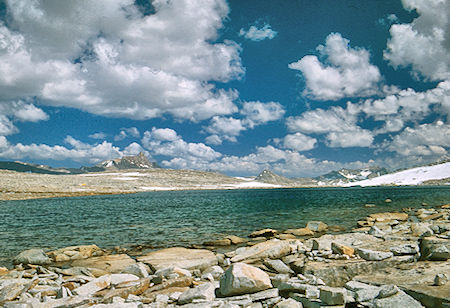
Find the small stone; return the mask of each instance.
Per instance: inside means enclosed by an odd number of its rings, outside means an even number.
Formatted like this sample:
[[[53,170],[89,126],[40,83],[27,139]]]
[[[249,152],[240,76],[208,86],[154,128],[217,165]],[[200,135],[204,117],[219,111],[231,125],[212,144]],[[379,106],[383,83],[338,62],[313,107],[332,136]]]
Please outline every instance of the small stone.
[[[368,261],[380,261],[394,256],[392,252],[376,251],[367,249],[358,248],[357,250],[357,254],[362,258]]]
[[[390,203],[393,201],[391,199],[387,198],[386,200],[385,198],[385,203]]]
[[[387,234],[381,230],[376,226],[375,225],[371,227],[368,233],[373,236],[381,238]]]
[[[376,205],[374,204],[365,204],[364,207],[369,208],[376,207]]]
[[[449,280],[449,277],[445,274],[437,274],[434,279],[434,285],[437,286],[441,286],[447,284]]]
[[[214,284],[210,283],[206,283],[194,288],[192,288],[181,294],[178,300],[178,304],[182,305],[190,303],[195,300],[201,300],[210,301],[214,300],[215,296],[215,288]]]
[[[230,296],[257,292],[271,288],[272,286],[269,276],[263,271],[253,266],[242,263],[236,263],[231,265],[220,279],[220,293],[225,296]]]
[[[46,265],[51,264],[51,260],[45,253],[43,249],[31,249],[23,251],[13,259],[13,264],[27,264],[42,265]]]
[[[271,269],[281,274],[292,274],[294,273],[285,263],[280,260],[267,260],[264,264]]]
[[[342,305],[346,302],[345,301],[346,290],[343,288],[325,287],[321,287],[320,290],[320,300],[324,303],[328,305]]]
[[[301,303],[291,298],[289,298],[281,301],[274,306],[274,308],[302,308],[303,306]]]
[[[267,300],[265,299],[275,298],[279,296],[279,291],[277,288],[274,288],[266,290],[251,294],[250,295],[251,300],[255,302],[258,301]]]
[[[203,271],[203,275],[207,274],[211,274],[214,279],[219,279],[220,277],[224,272],[224,270],[219,266],[212,266]]]
[[[9,270],[8,269],[4,267],[0,267],[0,276],[5,275],[9,273]]]
[[[383,285],[385,286],[381,286],[379,293],[377,297],[378,298],[384,298],[392,296],[398,293],[399,292],[399,288],[397,286],[393,285]]]
[[[307,228],[315,232],[324,232],[328,229],[328,225],[324,223],[321,221],[309,221],[307,224],[306,228]]]
[[[420,243],[420,247],[421,259],[426,260],[433,260],[437,261],[442,260],[446,260],[450,258],[450,239],[445,239],[434,237],[427,237],[422,239]]]
[[[332,242],[331,245],[332,252],[337,254],[350,256],[350,257],[354,256],[355,252],[355,250],[351,247],[335,242]]]
[[[381,298],[377,298],[374,302],[374,308],[423,308],[423,307],[420,302],[419,302],[412,297],[408,295],[402,291],[398,291],[397,293],[389,297]]]
[[[150,269],[148,266],[141,262],[135,264],[131,264],[125,268],[125,269],[121,272],[135,275],[141,278],[145,278],[149,276]]]
[[[415,255],[419,253],[419,247],[417,243],[407,243],[409,244],[404,244],[390,248],[390,250],[395,256],[406,255]]]

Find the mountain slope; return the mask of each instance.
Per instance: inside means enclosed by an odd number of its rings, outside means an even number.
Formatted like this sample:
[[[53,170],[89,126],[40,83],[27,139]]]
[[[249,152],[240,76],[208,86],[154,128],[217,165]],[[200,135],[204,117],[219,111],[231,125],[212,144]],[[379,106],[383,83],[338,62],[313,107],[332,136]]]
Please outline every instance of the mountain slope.
[[[367,186],[390,185],[419,185],[425,183],[423,182],[449,179],[449,180],[443,182],[450,182],[450,161],[446,163],[436,165],[419,167],[384,175],[370,179],[344,184],[343,186]]]
[[[112,170],[135,169],[143,169],[158,168],[159,166],[155,163],[151,163],[145,155],[146,154],[142,153],[142,152],[135,156],[124,156],[121,158],[114,159],[105,161],[97,165],[96,167],[104,168],[108,170]]]
[[[263,170],[254,180],[258,182],[270,184],[283,185],[291,185],[295,182],[294,181],[290,179],[276,174],[268,170]]]

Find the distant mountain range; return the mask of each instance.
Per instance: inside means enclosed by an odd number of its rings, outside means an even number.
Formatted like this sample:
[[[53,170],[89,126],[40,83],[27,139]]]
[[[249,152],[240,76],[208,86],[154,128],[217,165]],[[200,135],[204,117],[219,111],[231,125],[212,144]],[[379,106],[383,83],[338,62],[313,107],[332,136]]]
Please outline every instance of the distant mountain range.
[[[43,174],[80,174],[90,172],[100,172],[114,170],[137,169],[145,169],[160,168],[157,164],[149,161],[145,154],[141,152],[137,155],[133,156],[124,156],[120,158],[105,161],[93,166],[84,166],[80,168],[53,168],[49,166],[19,162],[0,161],[0,170],[10,170],[18,172],[25,172]]]
[[[342,169],[335,171],[313,178],[289,178],[276,174],[269,170],[264,170],[253,180],[256,182],[288,187],[317,186],[355,186],[390,185],[407,185],[430,184],[440,185],[449,183],[450,173],[450,162],[446,161],[430,164],[425,166],[407,169],[390,173],[386,168],[376,167],[371,167],[359,169]],[[0,162],[0,169],[21,172],[44,174],[79,174],[91,172],[100,172],[120,170],[138,169],[142,170],[160,168],[157,164],[148,160],[144,153],[139,153],[138,155],[132,156],[124,156],[120,158],[103,161],[97,165],[78,168],[53,168],[49,166],[25,163],[21,162]]]

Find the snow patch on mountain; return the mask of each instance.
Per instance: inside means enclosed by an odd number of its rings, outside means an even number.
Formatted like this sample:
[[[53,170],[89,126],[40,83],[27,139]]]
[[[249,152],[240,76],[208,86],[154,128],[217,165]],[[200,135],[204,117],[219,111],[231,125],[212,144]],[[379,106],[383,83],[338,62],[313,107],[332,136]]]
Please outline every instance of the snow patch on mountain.
[[[384,175],[370,179],[359,181],[344,184],[342,185],[348,187],[351,186],[367,186],[390,185],[419,185],[427,181],[434,180],[440,180],[450,178],[450,162],[446,162],[446,163],[430,166],[419,167]]]

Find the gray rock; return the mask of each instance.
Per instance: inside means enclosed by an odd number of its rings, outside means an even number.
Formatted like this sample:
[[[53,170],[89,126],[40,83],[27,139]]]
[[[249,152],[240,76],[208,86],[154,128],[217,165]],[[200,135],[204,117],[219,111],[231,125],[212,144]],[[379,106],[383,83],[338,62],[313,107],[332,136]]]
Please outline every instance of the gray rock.
[[[7,279],[5,280],[0,280],[0,305],[7,301],[11,301],[15,299],[27,291],[35,284],[37,284],[38,280],[22,279]]]
[[[427,237],[423,238],[420,244],[421,259],[426,260],[446,260],[450,258],[450,239],[443,239],[435,237]]]
[[[370,230],[369,229],[369,234],[374,236],[376,237],[380,237],[380,238],[384,236],[385,235],[387,234],[376,226],[372,226]]]
[[[294,274],[294,271],[287,266],[283,261],[279,260],[267,260],[267,261],[263,263],[269,268],[281,274]]]
[[[43,249],[30,249],[22,252],[13,259],[13,264],[27,264],[42,265],[46,265],[51,264],[51,260],[45,253]]]
[[[406,243],[408,244],[403,244],[398,246],[392,247],[391,246],[390,250],[395,256],[404,255],[415,255],[419,253],[419,247],[417,243]]]
[[[306,228],[307,228],[315,232],[323,232],[327,230],[329,226],[321,221],[309,221],[307,224]]]
[[[150,270],[150,269],[148,266],[141,262],[138,263],[129,265],[123,271],[123,273],[126,273],[135,275],[141,278],[145,278],[149,276]]]
[[[292,279],[286,282],[282,282],[278,287],[279,290],[283,292],[290,292],[299,293],[304,295],[309,298],[319,298],[320,294],[320,291],[318,287],[301,282],[303,281],[297,280]]]
[[[289,298],[284,300],[283,300],[278,303],[273,307],[275,308],[302,308],[303,306],[301,303],[291,298]]]
[[[379,294],[381,289],[378,287],[355,281],[350,281],[345,284],[345,288],[355,293],[355,297],[356,301],[361,302],[369,302],[376,298]]]
[[[208,268],[203,271],[203,274],[211,274],[214,279],[219,279],[224,272],[224,270],[219,266],[213,266]]]
[[[220,281],[220,293],[225,296],[229,296],[243,294],[253,293],[271,288],[272,286],[269,276],[263,271],[253,266],[242,263],[235,263],[230,266],[225,272]]]
[[[384,298],[392,296],[398,293],[399,292],[399,288],[397,286],[393,285],[383,285],[385,286],[381,286],[380,291],[377,297],[378,298]]]
[[[429,224],[425,223],[412,223],[411,226],[411,230],[413,235],[419,237],[426,237],[431,236],[433,235],[433,231],[429,228]]]
[[[304,295],[296,293],[292,293],[288,295],[293,299],[301,303],[303,307],[308,308],[319,308],[324,307],[319,299],[316,299],[308,298]]]
[[[198,300],[213,301],[215,297],[215,288],[214,284],[210,283],[206,283],[194,288],[190,289],[181,294],[179,298],[178,299],[178,304],[182,305],[185,304],[190,303],[195,300]]]
[[[398,291],[395,295],[388,297],[383,298],[379,298],[374,301],[374,308],[421,308],[423,307],[420,302],[417,301],[413,298],[402,291]]]
[[[272,298],[275,298],[279,296],[279,291],[277,288],[274,288],[266,290],[251,294],[250,295],[251,300],[255,302],[264,300]]]
[[[290,278],[291,277],[287,274],[278,274],[272,277],[271,276],[271,281],[273,285],[273,286],[277,288],[282,282],[287,282]]]
[[[437,286],[441,286],[447,284],[449,280],[449,277],[445,274],[440,273],[442,274],[437,274],[434,279],[434,285]]]
[[[344,288],[324,287],[321,287],[320,290],[320,299],[324,304],[331,305],[342,305],[345,303],[346,291]]]
[[[368,261],[380,261],[388,258],[393,257],[393,253],[391,252],[377,251],[366,249],[359,248],[356,250],[358,255],[362,258]]]

